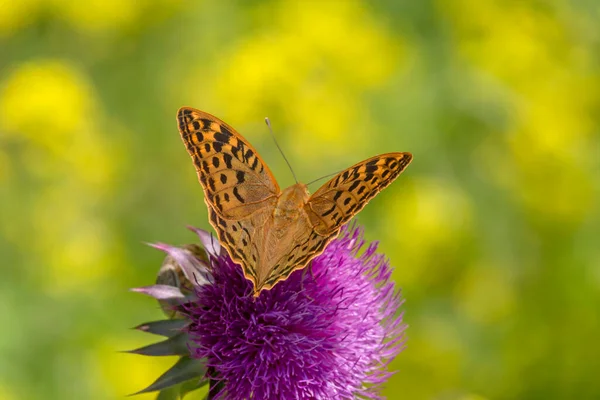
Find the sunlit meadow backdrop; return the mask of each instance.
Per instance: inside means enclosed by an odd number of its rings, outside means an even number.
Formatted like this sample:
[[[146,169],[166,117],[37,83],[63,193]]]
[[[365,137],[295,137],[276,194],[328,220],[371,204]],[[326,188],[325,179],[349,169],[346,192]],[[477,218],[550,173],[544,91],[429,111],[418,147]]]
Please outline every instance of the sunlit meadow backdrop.
[[[209,228],[201,189],[176,128],[175,111],[184,104],[214,113],[238,129],[259,149],[283,187],[294,182],[262,121],[269,115],[281,144],[300,178],[305,182],[336,171],[375,154],[390,151],[411,151],[416,159],[406,172],[358,216],[369,240],[379,240],[395,268],[394,279],[403,288],[409,347],[391,365],[400,372],[389,381],[385,393],[392,399],[600,399],[600,348],[598,344],[600,297],[600,142],[600,7],[596,1],[502,1],[484,0],[303,2],[299,1],[205,1],[1,0],[0,9],[0,399],[118,399],[151,383],[174,359],[153,360],[116,352],[149,343],[152,338],[126,328],[162,316],[152,299],[128,292],[127,288],[152,283],[163,255],[142,242],[186,243],[195,240],[185,224]]]

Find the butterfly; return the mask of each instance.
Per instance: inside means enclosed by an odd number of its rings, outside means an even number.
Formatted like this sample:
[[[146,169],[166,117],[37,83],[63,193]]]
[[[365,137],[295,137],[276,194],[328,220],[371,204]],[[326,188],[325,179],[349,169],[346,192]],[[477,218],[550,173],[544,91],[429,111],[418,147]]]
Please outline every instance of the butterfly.
[[[278,282],[286,279],[294,271],[305,267],[315,257],[322,253],[329,242],[336,237],[342,226],[361,210],[372,198],[396,179],[412,160],[412,155],[407,152],[388,153],[369,158],[337,174],[310,196],[306,184],[297,183],[282,191],[268,167],[256,150],[232,127],[208,113],[184,106],[177,113],[178,127],[183,141],[193,161],[204,193],[210,221],[217,233],[218,239],[234,261],[242,267],[245,277],[253,283],[255,296],[271,288]]]

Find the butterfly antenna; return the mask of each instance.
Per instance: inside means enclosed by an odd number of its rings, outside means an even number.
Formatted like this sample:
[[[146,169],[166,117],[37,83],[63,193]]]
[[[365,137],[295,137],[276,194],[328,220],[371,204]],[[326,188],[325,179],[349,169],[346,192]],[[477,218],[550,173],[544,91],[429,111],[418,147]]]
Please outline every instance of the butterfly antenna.
[[[289,162],[284,153],[279,145],[273,132],[269,118],[268,117],[264,119],[268,127],[274,141],[278,149],[283,157],[289,168],[296,182],[297,183],[299,182],[298,181],[296,176]]]
[[[339,173],[343,171],[343,170],[337,172],[329,174],[326,175],[316,179],[308,183],[307,182],[307,186],[312,184],[320,180],[336,175]]]

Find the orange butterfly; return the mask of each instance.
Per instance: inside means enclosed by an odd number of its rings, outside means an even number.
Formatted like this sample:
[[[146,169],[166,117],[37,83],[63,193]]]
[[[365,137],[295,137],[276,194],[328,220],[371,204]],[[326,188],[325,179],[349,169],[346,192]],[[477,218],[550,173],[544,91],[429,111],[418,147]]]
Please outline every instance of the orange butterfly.
[[[339,232],[340,228],[362,209],[370,200],[393,181],[411,163],[412,155],[407,152],[382,154],[363,161],[339,173],[320,188],[311,197],[305,184],[297,183],[282,191],[264,161],[253,147],[230,126],[210,114],[184,106],[178,112],[177,117],[180,134],[192,159],[205,195],[205,202],[208,208],[210,222],[217,232],[219,240],[234,261],[242,266],[244,275],[253,282],[255,297],[262,291],[272,288],[278,281],[286,279],[293,271],[304,267],[316,256],[322,253],[325,247]]]

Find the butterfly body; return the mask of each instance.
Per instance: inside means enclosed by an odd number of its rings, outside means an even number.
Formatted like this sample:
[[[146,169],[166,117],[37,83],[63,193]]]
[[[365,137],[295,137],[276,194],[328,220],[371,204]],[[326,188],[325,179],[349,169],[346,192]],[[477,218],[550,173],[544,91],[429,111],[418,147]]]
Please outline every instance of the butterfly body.
[[[273,212],[273,216],[275,219],[275,227],[285,228],[288,221],[292,222],[298,219],[302,213],[303,208],[308,202],[310,196],[306,185],[299,183],[289,187],[282,191],[280,196],[278,198],[277,204]]]
[[[265,163],[252,146],[230,126],[212,115],[185,106],[179,110],[177,117],[182,138],[193,161],[204,192],[210,220],[221,242],[235,262],[241,265],[245,276],[254,283],[254,296],[272,287],[279,281],[287,278],[294,270],[302,268],[323,251],[325,247],[339,232],[340,228],[365,206],[369,200],[392,182],[408,165],[412,159],[411,153],[389,153],[369,158],[339,173],[310,196],[306,184],[298,183],[282,191]]]

